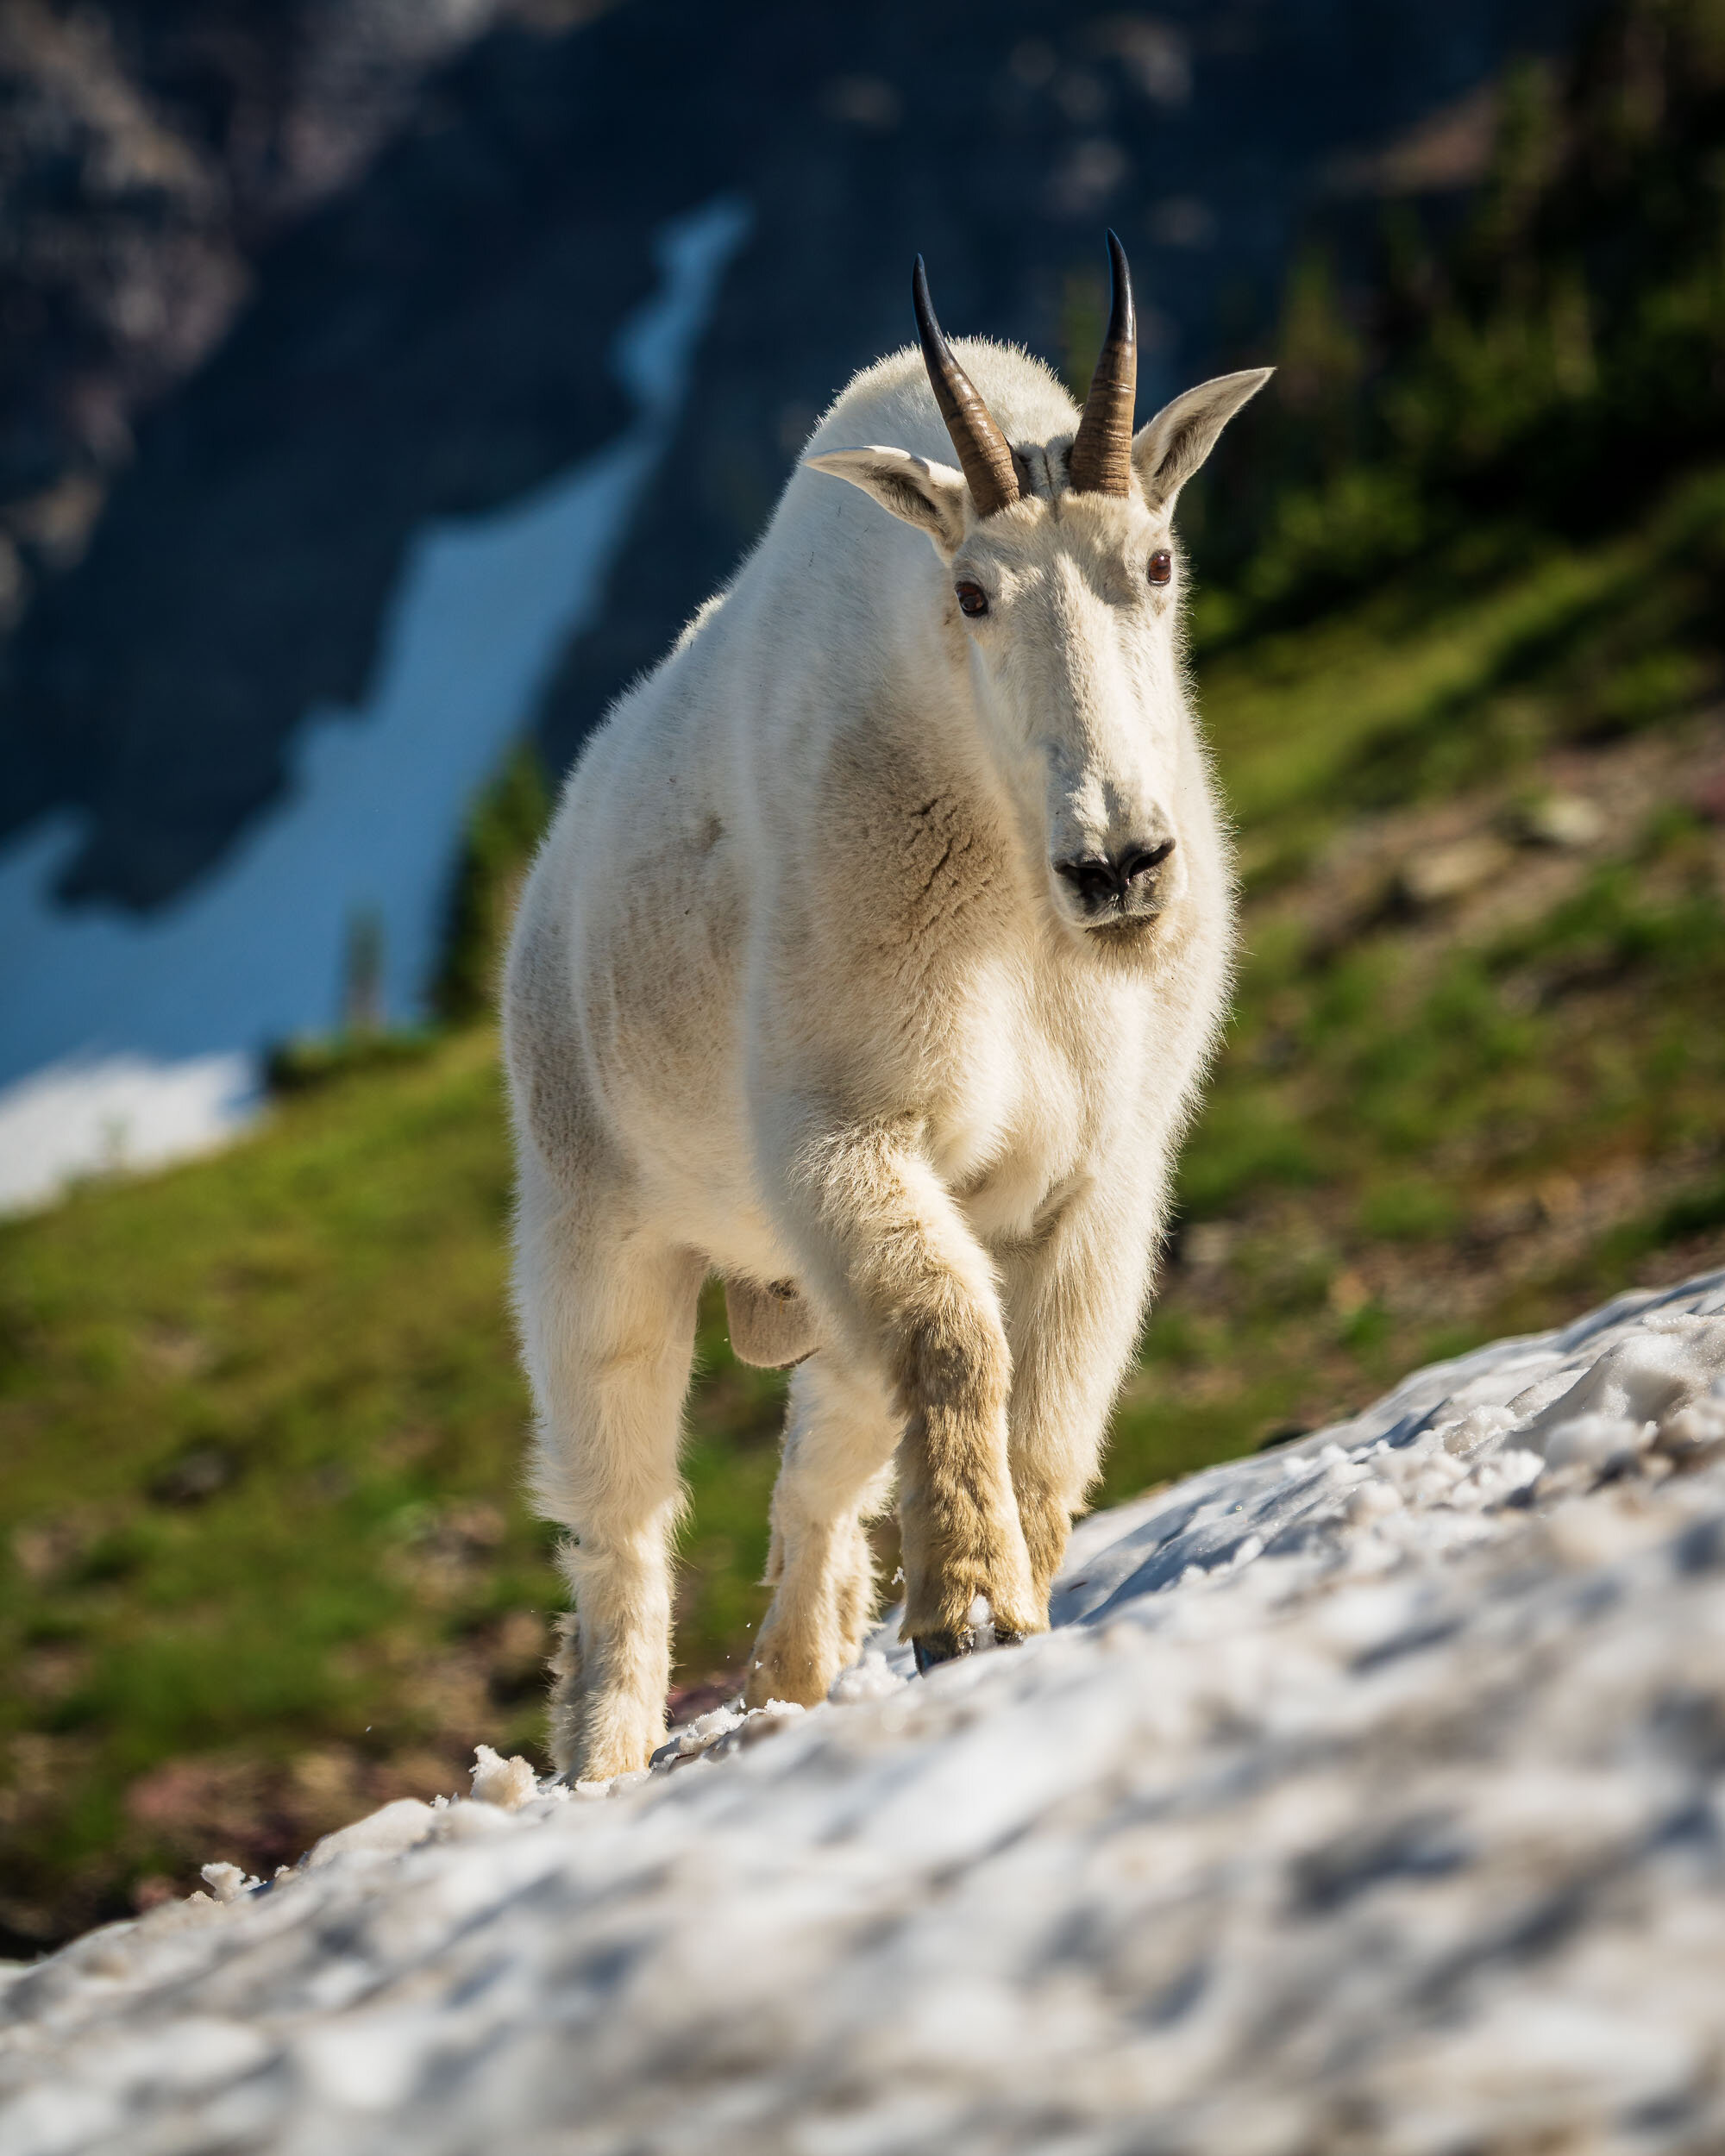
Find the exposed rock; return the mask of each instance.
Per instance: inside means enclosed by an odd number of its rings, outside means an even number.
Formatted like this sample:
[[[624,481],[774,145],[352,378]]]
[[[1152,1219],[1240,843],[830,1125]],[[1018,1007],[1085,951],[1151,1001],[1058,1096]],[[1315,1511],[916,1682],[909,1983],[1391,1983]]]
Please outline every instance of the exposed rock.
[[[1483,887],[1504,869],[1511,856],[1502,842],[1484,833],[1434,847],[1408,856],[1396,874],[1397,893],[1408,906],[1421,910],[1461,899]]]
[[[1593,801],[1582,795],[1559,793],[1546,795],[1524,807],[1515,820],[1515,832],[1527,843],[1566,849],[1583,849],[1595,845],[1606,835],[1608,821],[1603,811]]]

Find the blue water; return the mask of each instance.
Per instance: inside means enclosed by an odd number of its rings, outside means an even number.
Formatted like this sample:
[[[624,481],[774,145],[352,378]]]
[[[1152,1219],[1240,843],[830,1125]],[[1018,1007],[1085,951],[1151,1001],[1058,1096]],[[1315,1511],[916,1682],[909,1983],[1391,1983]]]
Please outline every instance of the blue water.
[[[256,1052],[270,1040],[336,1025],[350,924],[367,915],[382,926],[384,1008],[396,1020],[419,1015],[431,972],[461,821],[474,793],[525,725],[561,649],[591,621],[635,498],[666,448],[722,275],[750,223],[746,205],[725,197],[663,228],[656,241],[660,290],[619,331],[615,365],[637,404],[636,419],[608,448],[496,514],[427,524],[411,546],[389,612],[372,692],[358,709],[323,706],[307,714],[290,796],[238,848],[225,870],[154,917],[56,908],[48,893],[79,834],[72,818],[47,819],[0,856],[0,1207],[47,1196],[66,1173],[186,1152],[229,1126],[253,1087]],[[185,1128],[192,1066],[211,1102],[199,1140]],[[173,1137],[160,1125],[172,1096]]]

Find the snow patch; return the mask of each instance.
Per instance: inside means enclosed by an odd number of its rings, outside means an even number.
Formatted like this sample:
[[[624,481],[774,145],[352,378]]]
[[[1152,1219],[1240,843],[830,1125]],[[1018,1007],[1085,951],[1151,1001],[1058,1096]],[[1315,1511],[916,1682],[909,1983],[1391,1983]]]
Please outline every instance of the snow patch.
[[[258,1108],[258,1078],[251,1056],[228,1052],[166,1063],[134,1054],[59,1063],[0,1093],[0,1215],[52,1204],[78,1176],[145,1170],[216,1150],[251,1125]]]
[[[313,1870],[348,1858],[394,1855],[425,1839],[437,1819],[432,1806],[417,1799],[403,1798],[388,1803],[375,1813],[320,1839],[304,1861]]]
[[[1082,1522],[1056,1592],[1051,1633],[909,1681],[890,1617],[821,1707],[719,1708],[669,1739],[649,1772],[570,1790],[482,1749],[470,1799],[387,1805],[262,1887],[212,1865],[206,1896],[97,1933],[0,1985],[0,2144],[9,2156],[116,2156],[137,2150],[245,2146],[340,2156],[453,2156],[475,2147],[883,2156],[925,2148],[1280,2156],[1343,2147],[1405,2156],[1564,2147],[1641,2151],[1725,2147],[1725,1273],[1421,1372],[1351,1421]]]

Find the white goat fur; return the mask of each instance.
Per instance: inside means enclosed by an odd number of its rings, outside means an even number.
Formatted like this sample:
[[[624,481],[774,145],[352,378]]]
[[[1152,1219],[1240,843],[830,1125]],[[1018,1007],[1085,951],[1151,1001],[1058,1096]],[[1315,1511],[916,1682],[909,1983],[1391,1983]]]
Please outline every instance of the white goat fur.
[[[979,522],[956,470],[918,351],[901,351],[857,376],[820,424],[811,451],[885,443],[794,474],[760,545],[584,747],[523,899],[508,962],[505,1028],[520,1165],[516,1294],[537,1413],[535,1490],[569,1534],[563,1560],[574,1594],[554,1705],[554,1752],[584,1777],[639,1769],[663,1735],[681,1413],[702,1279],[794,1285],[812,1354],[795,1369],[771,1524],[772,1604],[748,1678],[748,1698],[816,1702],[857,1651],[875,1593],[863,1523],[898,1493],[906,1582],[906,1635],[964,1642],[981,1595],[1002,1635],[1037,1630],[1145,1305],[1174,1151],[1225,1007],[1233,933],[1230,856],[1182,677],[1178,567],[1165,590],[1146,582],[1147,556],[1171,541],[1173,497],[1263,375],[1229,377],[1180,398],[1136,436],[1131,499],[1065,492],[1063,460],[1078,415],[1051,372],[1018,350],[963,339],[954,348],[1034,478],[1035,495]],[[1050,861],[1117,844],[1148,824],[1176,837],[1150,918],[1098,932],[1077,921]],[[991,615],[968,621],[953,594],[959,574],[983,584]]]

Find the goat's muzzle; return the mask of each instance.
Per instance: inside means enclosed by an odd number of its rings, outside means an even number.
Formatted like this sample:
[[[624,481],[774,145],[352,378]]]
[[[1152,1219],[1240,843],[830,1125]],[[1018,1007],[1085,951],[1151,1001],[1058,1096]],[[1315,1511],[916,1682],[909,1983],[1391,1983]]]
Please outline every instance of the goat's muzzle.
[[[1110,854],[1088,856],[1054,862],[1054,871],[1075,903],[1075,910],[1086,928],[1105,929],[1152,918],[1161,909],[1162,870],[1176,848],[1173,837],[1129,844]]]

